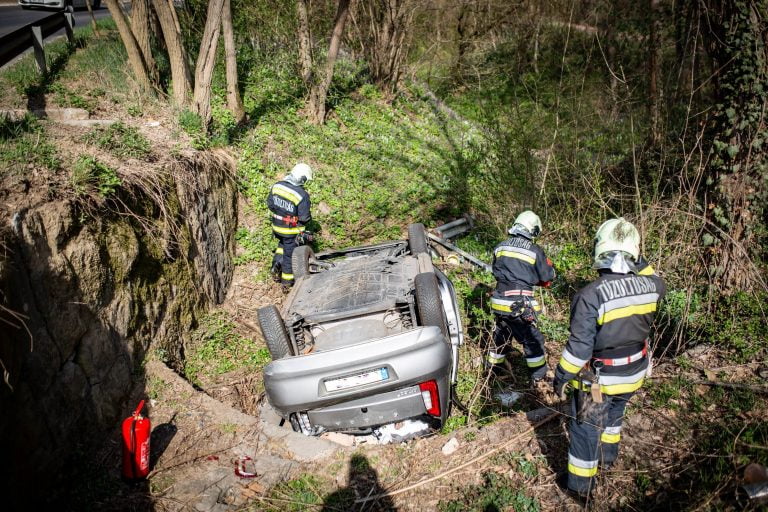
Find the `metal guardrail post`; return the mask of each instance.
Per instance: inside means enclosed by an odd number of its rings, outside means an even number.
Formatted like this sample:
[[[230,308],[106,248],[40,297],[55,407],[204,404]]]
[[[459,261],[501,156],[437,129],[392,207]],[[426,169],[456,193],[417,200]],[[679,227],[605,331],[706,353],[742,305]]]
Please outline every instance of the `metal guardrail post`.
[[[47,74],[47,69],[43,43],[43,39],[41,26],[37,25],[31,26],[32,40],[36,62],[40,73]]]
[[[71,44],[74,40],[74,34],[73,30],[75,23],[73,15],[73,8],[70,4],[66,9],[64,13],[64,26],[66,33],[67,39]]]

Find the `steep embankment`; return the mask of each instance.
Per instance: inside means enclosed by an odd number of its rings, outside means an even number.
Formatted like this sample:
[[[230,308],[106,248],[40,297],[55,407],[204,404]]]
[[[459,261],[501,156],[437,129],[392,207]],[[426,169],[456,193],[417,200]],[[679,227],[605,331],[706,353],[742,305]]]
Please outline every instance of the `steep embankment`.
[[[5,460],[0,481],[14,490],[10,496],[21,497],[42,476],[58,475],[73,455],[99,450],[105,432],[111,430],[127,409],[126,399],[135,387],[143,387],[143,362],[151,345],[168,363],[179,365],[187,333],[197,325],[199,314],[212,304],[222,302],[232,277],[232,256],[237,215],[236,189],[232,175],[232,162],[223,155],[189,152],[174,158],[158,156],[142,161],[99,155],[104,166],[112,171],[115,187],[106,189],[107,178],[97,173],[79,181],[69,181],[66,156],[55,173],[35,167],[21,187],[15,174],[4,175],[4,207],[7,223],[3,228],[0,266],[5,322],[0,354],[7,376],[7,385],[0,386],[0,430]],[[50,126],[54,144],[67,145],[76,152],[85,130]],[[83,186],[72,194],[71,183]],[[162,148],[153,148],[153,155],[161,155]]]

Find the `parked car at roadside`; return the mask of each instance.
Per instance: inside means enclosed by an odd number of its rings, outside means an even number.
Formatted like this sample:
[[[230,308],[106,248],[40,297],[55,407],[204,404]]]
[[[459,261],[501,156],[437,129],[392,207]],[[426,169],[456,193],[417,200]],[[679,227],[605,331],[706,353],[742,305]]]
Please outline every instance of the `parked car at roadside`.
[[[87,8],[86,0],[18,0],[18,4],[24,9],[39,8],[58,10],[64,10],[67,6],[71,6],[76,9],[81,8],[83,9]],[[93,9],[99,9],[101,6],[101,0],[91,0],[91,5]]]
[[[423,224],[411,224],[408,229],[408,239],[315,254],[309,246],[299,246],[293,254],[293,271],[297,282],[280,310],[273,305],[259,309],[258,318],[263,335],[273,359],[264,369],[264,382],[268,400],[279,415],[290,421],[294,429],[308,435],[316,435],[328,431],[365,434],[382,425],[417,419],[439,429],[448,417],[457,376],[459,348],[464,341],[453,284],[432,262]]]

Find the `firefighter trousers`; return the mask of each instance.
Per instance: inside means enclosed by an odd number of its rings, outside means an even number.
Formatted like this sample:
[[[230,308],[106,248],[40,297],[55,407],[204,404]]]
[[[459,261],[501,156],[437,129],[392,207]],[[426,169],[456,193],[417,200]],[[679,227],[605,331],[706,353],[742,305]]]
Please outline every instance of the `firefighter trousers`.
[[[279,270],[282,284],[292,285],[294,281],[294,277],[292,269],[292,254],[297,245],[296,240],[296,235],[283,235],[273,232],[274,236],[278,239],[278,246],[274,254],[272,267]]]
[[[615,395],[603,395],[603,403],[595,403],[592,399],[590,392],[575,390],[571,403],[571,413],[574,419],[570,420],[569,433],[570,440],[568,456],[568,488],[582,495],[588,494],[598,472],[598,465],[609,466],[618,458],[619,446],[623,416],[626,406],[635,392]],[[580,415],[576,408],[580,407]]]
[[[495,314],[496,319],[493,337],[493,346],[490,347],[488,361],[492,363],[500,363],[504,361],[511,347],[512,338],[521,343],[529,372],[533,380],[539,380],[545,376],[548,368],[546,362],[544,339],[543,335],[538,329],[535,322],[527,322],[520,318],[514,318],[507,315]]]

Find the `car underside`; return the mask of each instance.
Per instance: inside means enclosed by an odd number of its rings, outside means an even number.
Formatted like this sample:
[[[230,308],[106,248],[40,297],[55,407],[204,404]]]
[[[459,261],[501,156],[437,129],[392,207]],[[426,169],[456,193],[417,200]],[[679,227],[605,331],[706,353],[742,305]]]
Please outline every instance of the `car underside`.
[[[259,321],[273,359],[263,372],[268,401],[282,417],[290,420],[294,428],[307,434],[335,431],[366,434],[378,426],[410,419],[418,419],[438,428],[448,416],[457,372],[458,349],[462,342],[461,326],[452,283],[432,262],[422,224],[409,225],[409,239],[313,255],[310,247],[299,247],[294,253],[294,270],[297,280],[281,311],[272,305],[259,310]]]

